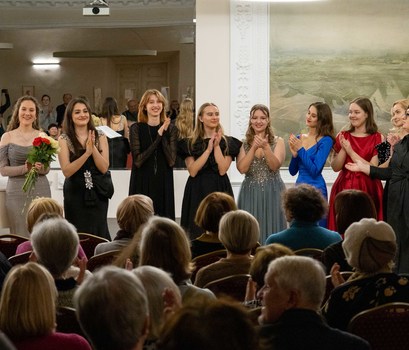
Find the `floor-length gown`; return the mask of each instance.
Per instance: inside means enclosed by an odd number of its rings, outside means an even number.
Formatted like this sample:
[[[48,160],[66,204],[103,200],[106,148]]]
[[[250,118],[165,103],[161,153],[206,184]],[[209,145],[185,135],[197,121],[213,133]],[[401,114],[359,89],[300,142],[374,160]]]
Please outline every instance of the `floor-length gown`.
[[[181,222],[182,227],[189,233],[191,241],[196,238],[203,232],[194,222],[197,209],[201,201],[209,194],[217,191],[227,193],[233,196],[233,192],[231,184],[227,174],[221,175],[219,173],[218,166],[214,155],[214,151],[212,151],[205,164],[196,175],[195,177],[189,176],[185,188],[182,205]],[[199,139],[191,147],[189,144],[189,139],[182,139],[178,145],[178,153],[184,159],[190,156],[197,160],[204,152],[207,148],[209,139]],[[224,138],[221,139],[220,146],[223,154],[230,156],[234,159],[238,154],[242,143],[237,139],[226,135],[227,145]]]
[[[345,164],[354,161],[347,155],[344,165],[332,187],[330,198],[329,212],[328,217],[328,227],[330,230],[337,231],[335,217],[335,211],[334,204],[336,195],[340,192],[346,189],[354,189],[361,190],[369,194],[373,200],[377,211],[377,220],[383,220],[383,206],[382,201],[383,189],[381,181],[377,179],[372,179],[366,174],[359,172],[351,172],[345,168]],[[376,133],[363,137],[352,136],[350,132],[342,132],[346,140],[350,142],[352,148],[362,158],[369,162],[377,153],[375,146],[381,142],[381,133]],[[340,139],[338,134],[334,148],[337,153],[341,150]]]
[[[177,130],[171,123],[162,136],[157,133],[162,124],[155,126],[151,126],[146,123],[134,123],[130,129],[130,141],[133,160],[132,167],[129,190],[129,195],[136,194],[144,194],[152,199],[156,216],[157,215],[175,220],[175,215],[174,194],[173,171],[173,166],[176,158],[177,138]]]
[[[319,189],[326,200],[328,199],[326,183],[322,175],[322,171],[333,145],[333,139],[329,136],[324,136],[313,146],[307,149],[301,147],[298,151],[297,157],[292,157],[289,166],[289,171],[292,176],[296,175],[298,172],[298,176],[296,180],[296,184],[300,184],[302,183],[311,185]],[[327,221],[325,217],[318,223],[323,227],[327,227]]]
[[[90,156],[78,171],[69,177],[65,178],[63,189],[64,201],[64,210],[65,218],[75,226],[78,232],[88,233],[102,237],[111,240],[107,222],[107,216],[109,200],[107,197],[100,195],[95,189],[94,185],[91,189],[87,180],[89,174],[94,178],[102,174],[96,166],[92,156]],[[72,162],[80,157],[75,156],[72,144],[67,135],[63,134],[61,137],[66,140],[70,153],[70,162]],[[81,153],[81,155],[85,152],[85,148]]]
[[[283,230],[287,228],[287,223],[281,202],[281,194],[285,189],[285,185],[280,176],[280,170],[274,171],[269,168],[264,157],[260,158],[255,156],[250,166],[242,183],[238,199],[238,207],[249,212],[256,218],[259,223],[260,229],[260,241],[262,245],[269,235]],[[244,149],[247,154],[251,147],[247,142],[244,142]],[[274,142],[270,147],[274,152],[278,138],[276,135]]]
[[[22,187],[25,181],[25,174],[22,175],[22,169],[26,162],[28,153],[33,146],[22,146],[12,143],[0,147],[0,167],[4,169],[2,171],[8,178],[6,193],[6,203],[7,213],[10,223],[10,233],[30,237],[26,227],[26,219],[27,210],[32,200],[37,197],[51,197],[50,185],[45,175],[39,175],[34,188],[29,194],[23,191]]]

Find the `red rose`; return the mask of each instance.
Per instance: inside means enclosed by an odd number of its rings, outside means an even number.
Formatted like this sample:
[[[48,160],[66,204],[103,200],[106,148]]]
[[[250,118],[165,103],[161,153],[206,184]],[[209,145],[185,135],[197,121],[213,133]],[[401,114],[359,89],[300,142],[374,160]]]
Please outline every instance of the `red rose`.
[[[42,141],[42,138],[40,137],[36,137],[38,138],[35,138],[33,142],[33,146],[37,147],[41,145]]]
[[[50,140],[46,138],[41,138],[42,142],[49,145],[50,144]]]

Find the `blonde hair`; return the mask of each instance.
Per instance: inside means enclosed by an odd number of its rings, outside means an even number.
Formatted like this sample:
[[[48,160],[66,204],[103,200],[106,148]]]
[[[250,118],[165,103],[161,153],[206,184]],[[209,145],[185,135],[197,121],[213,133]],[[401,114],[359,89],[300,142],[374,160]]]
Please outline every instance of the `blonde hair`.
[[[5,280],[0,301],[0,329],[6,333],[12,340],[19,340],[34,337],[44,336],[52,333],[55,327],[56,317],[56,304],[57,292],[54,281],[50,273],[43,267],[36,263],[30,262],[23,265],[18,265],[11,270]]]
[[[228,251],[238,254],[245,254],[251,251],[257,244],[260,236],[259,225],[254,216],[243,210],[236,210],[227,213],[221,218],[219,226],[219,234],[218,236],[220,241]]]
[[[138,122],[148,123],[148,117],[146,107],[147,104],[151,95],[155,95],[158,99],[159,101],[162,105],[162,110],[160,116],[160,121],[164,123],[165,117],[165,110],[167,103],[167,101],[160,91],[159,91],[155,89],[150,89],[146,91],[145,92],[142,97],[139,105],[138,116]]]
[[[179,132],[179,139],[187,138],[192,136],[193,132],[194,107],[193,100],[188,97],[181,102],[180,106],[180,110],[179,114],[176,119],[175,124]]]
[[[394,119],[393,114],[393,107],[398,104],[399,105],[404,109],[405,113],[409,107],[409,99],[399,99],[393,103],[391,110],[391,121]],[[399,133],[401,129],[401,127],[398,128],[394,127],[389,131],[396,133]]]
[[[56,214],[62,217],[63,215],[63,207],[54,199],[47,197],[38,197],[31,202],[27,211],[26,222],[28,232],[32,232],[34,226],[42,214]]]

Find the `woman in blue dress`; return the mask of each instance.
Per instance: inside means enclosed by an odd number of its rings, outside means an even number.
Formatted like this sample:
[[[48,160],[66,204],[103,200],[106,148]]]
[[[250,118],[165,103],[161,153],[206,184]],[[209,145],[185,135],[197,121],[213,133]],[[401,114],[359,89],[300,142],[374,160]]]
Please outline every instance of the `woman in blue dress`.
[[[292,156],[289,167],[290,174],[294,176],[298,173],[296,184],[304,183],[309,184],[319,189],[325,198],[328,199],[327,191],[327,187],[324,179],[322,175],[322,171],[324,166],[333,146],[335,140],[332,113],[330,108],[326,103],[318,102],[310,104],[306,117],[306,125],[308,129],[308,133],[295,136],[292,133],[289,138],[289,146]],[[326,218],[320,221],[320,226],[325,227],[327,226]]]
[[[271,120],[269,110],[265,105],[257,104],[252,107],[250,113],[249,124],[244,141],[237,159],[237,169],[246,175],[241,187],[238,202],[239,208],[248,211],[259,221],[261,240],[263,244],[269,235],[284,230],[287,226],[287,221],[281,203],[281,193],[286,189],[280,175],[280,168],[285,158],[285,145],[282,138],[274,135],[271,125]]]

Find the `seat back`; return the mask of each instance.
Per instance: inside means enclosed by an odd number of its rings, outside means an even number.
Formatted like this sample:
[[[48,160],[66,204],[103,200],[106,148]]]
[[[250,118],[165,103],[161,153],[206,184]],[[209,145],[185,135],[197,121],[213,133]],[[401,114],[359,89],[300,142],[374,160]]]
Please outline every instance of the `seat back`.
[[[94,255],[95,247],[100,243],[109,242],[107,239],[94,235],[87,233],[78,233],[80,241],[80,244],[84,251],[88,259],[89,259]]]
[[[15,255],[14,255],[8,258],[8,260],[10,263],[10,264],[14,266],[20,264],[24,264],[28,262],[29,262],[29,258],[32,252],[33,251],[30,251]]]
[[[90,258],[87,263],[87,269],[92,272],[98,268],[103,266],[112,264],[115,258],[119,255],[120,251],[121,250],[112,250],[114,251],[110,251],[95,255]]]
[[[235,274],[237,275],[232,275],[212,281],[206,284],[204,288],[210,289],[218,298],[224,296],[228,296],[238,301],[243,302],[245,298],[246,290],[247,283],[250,277],[250,274]]]
[[[380,350],[409,349],[409,303],[404,303],[397,302],[386,304],[370,309],[361,312],[354,316],[349,323],[348,327],[348,331],[361,337],[369,342],[373,350]]]
[[[325,304],[329,297],[331,293],[334,288],[334,286],[332,282],[331,275],[327,275],[326,278],[326,288],[324,298],[322,304],[323,305]],[[353,273],[352,271],[341,271],[340,273],[346,282],[348,279]]]
[[[323,250],[315,248],[304,248],[296,250],[294,252],[295,255],[303,256],[307,256],[315,259],[321,262],[321,258],[322,256]]]
[[[222,258],[226,257],[228,252],[224,249],[221,250],[218,250],[208,253],[195,257],[192,261],[194,264],[194,269],[192,273],[191,278],[192,283],[194,283],[196,275],[199,269],[220,260]]]
[[[22,243],[29,240],[28,239],[28,238],[22,236],[11,234],[2,234],[4,235],[0,235],[0,251],[8,258],[14,255],[15,255],[17,246]]]
[[[77,319],[74,308],[58,306],[56,313],[56,321],[57,325],[56,330],[63,333],[73,333],[78,334],[85,337],[83,332]]]

